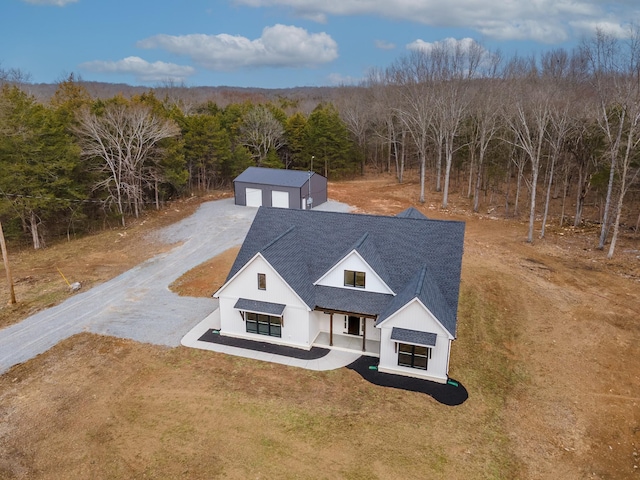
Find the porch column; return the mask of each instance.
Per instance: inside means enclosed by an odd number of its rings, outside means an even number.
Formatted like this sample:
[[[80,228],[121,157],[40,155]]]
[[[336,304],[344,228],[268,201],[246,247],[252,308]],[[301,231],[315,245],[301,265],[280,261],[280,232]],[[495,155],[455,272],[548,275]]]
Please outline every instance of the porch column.
[[[333,313],[330,313],[330,334],[329,345],[332,346],[333,346]]]
[[[365,352],[366,350],[366,323],[367,317],[364,317],[363,320],[363,338],[362,351]]]

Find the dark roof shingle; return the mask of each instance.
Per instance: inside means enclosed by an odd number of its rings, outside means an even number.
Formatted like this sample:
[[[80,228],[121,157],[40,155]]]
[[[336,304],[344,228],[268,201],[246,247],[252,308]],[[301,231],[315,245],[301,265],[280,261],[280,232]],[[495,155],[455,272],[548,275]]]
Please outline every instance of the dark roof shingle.
[[[464,222],[381,216],[305,210],[295,210],[260,207],[227,279],[228,281],[259,251],[311,309],[324,307],[339,310],[346,306],[349,312],[378,315],[378,323],[414,298],[418,297],[455,338],[464,232]],[[394,292],[395,296],[348,289],[314,286],[315,282],[353,249],[357,250]]]

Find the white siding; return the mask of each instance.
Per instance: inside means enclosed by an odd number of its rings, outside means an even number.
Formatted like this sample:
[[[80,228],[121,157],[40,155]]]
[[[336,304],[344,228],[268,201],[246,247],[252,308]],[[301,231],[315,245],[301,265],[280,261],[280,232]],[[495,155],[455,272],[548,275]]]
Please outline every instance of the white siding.
[[[258,255],[241,270],[238,275],[218,292],[218,297],[220,301],[221,333],[233,336],[244,337],[262,341],[285,344],[305,348],[310,348],[312,339],[309,324],[309,312],[307,307],[286,283],[279,276],[263,257]],[[233,308],[238,298],[244,298],[286,305],[283,315],[282,337],[279,338],[247,333],[245,324],[238,310]],[[257,273],[266,273],[266,290],[258,290]]]
[[[246,206],[253,207],[258,207],[262,206],[262,190],[260,189],[251,188],[247,187],[245,191]]]
[[[365,272],[365,289],[356,288],[358,290],[389,294],[393,293],[378,275],[358,253],[353,251],[338,263],[316,283],[319,285],[342,288],[354,288],[354,287],[344,287],[344,271],[349,270],[361,272]]]
[[[285,208],[290,208],[289,199],[289,192],[277,191],[275,189],[272,193],[272,201],[271,203],[272,207]]]
[[[425,378],[443,383],[447,381],[451,337],[426,308],[418,300],[414,300],[380,325],[381,339],[379,370],[383,372],[400,374],[410,376]],[[398,356],[395,341],[391,340],[392,327],[397,327],[437,334],[436,344],[432,351],[432,355],[426,371],[398,365]]]

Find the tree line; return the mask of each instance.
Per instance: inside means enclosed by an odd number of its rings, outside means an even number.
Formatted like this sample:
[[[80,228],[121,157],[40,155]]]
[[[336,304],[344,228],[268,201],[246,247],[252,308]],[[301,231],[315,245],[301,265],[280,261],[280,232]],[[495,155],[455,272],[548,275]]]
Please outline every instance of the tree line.
[[[379,170],[394,171],[400,183],[408,166],[419,168],[421,202],[425,201],[428,187],[440,193],[443,208],[447,208],[453,179],[458,192],[468,195],[473,212],[478,212],[482,203],[504,208],[505,215],[519,215],[522,208],[527,208],[529,221],[527,240],[533,243],[537,224],[540,237],[544,237],[551,199],[561,199],[560,225],[570,221],[577,227],[583,223],[586,202],[590,199],[599,206],[597,216],[587,220],[599,224],[598,248],[602,250],[609,241],[608,256],[613,256],[622,220],[635,223],[636,235],[639,227],[638,186],[640,178],[640,37],[638,29],[630,29],[626,38],[620,39],[600,31],[573,50],[554,49],[540,55],[503,57],[499,52],[488,51],[476,42],[442,42],[427,50],[413,51],[386,68],[372,70],[361,86],[344,89],[336,104],[364,159]]]
[[[40,102],[28,92],[28,84],[10,78],[9,72],[4,71],[4,77],[0,74],[0,216],[9,237],[28,237],[36,250],[44,245],[47,238],[84,232],[115,221],[125,226],[127,217],[138,217],[145,208],[159,208],[162,203],[185,195],[226,186],[248,166],[259,166],[308,170],[312,155],[317,159],[314,169],[325,176],[337,178],[352,174],[357,170],[355,146],[335,107],[330,103],[319,103],[308,115],[296,110],[296,102],[285,99],[266,103],[232,103],[223,108],[211,102],[195,106],[184,104],[172,95],[158,98],[153,90],[129,98],[119,95],[106,99],[91,98],[82,84],[73,75],[61,82],[48,103]]]
[[[249,165],[308,170],[312,156],[314,170],[332,179],[362,174],[367,170],[393,172],[402,183],[407,169],[417,170],[420,180],[419,201],[425,202],[430,191],[438,192],[442,208],[447,208],[452,190],[468,197],[471,209],[477,213],[482,206],[504,209],[504,216],[528,215],[527,241],[544,236],[552,199],[561,200],[559,223],[580,226],[585,220],[599,224],[598,247],[613,255],[621,226],[640,223],[637,198],[640,173],[640,35],[632,28],[624,40],[599,31],[572,51],[557,48],[538,55],[506,57],[473,41],[445,42],[405,55],[386,68],[373,69],[359,86],[338,87],[313,107],[282,95],[277,101],[243,101],[222,106],[214,102],[194,103],[186,88],[164,88],[128,97],[93,98],[73,75],[61,83],[49,101],[38,103],[17,71],[0,71],[0,216],[14,236],[28,236],[36,249],[50,236],[81,232],[115,220],[124,225],[128,217],[183,195],[227,185]],[[599,207],[588,217],[584,217],[588,202]]]

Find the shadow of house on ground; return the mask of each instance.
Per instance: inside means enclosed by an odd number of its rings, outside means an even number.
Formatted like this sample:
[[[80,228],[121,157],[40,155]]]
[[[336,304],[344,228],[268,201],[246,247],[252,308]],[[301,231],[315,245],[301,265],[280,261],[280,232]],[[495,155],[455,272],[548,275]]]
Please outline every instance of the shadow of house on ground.
[[[374,357],[363,356],[346,367],[361,375],[364,379],[376,385],[412,391],[426,394],[430,396],[440,403],[450,406],[455,406],[460,405],[466,401],[468,397],[468,393],[465,387],[461,383],[454,381],[456,385],[439,383],[421,379],[386,373],[382,373],[371,367],[377,367],[378,363],[378,359]]]

